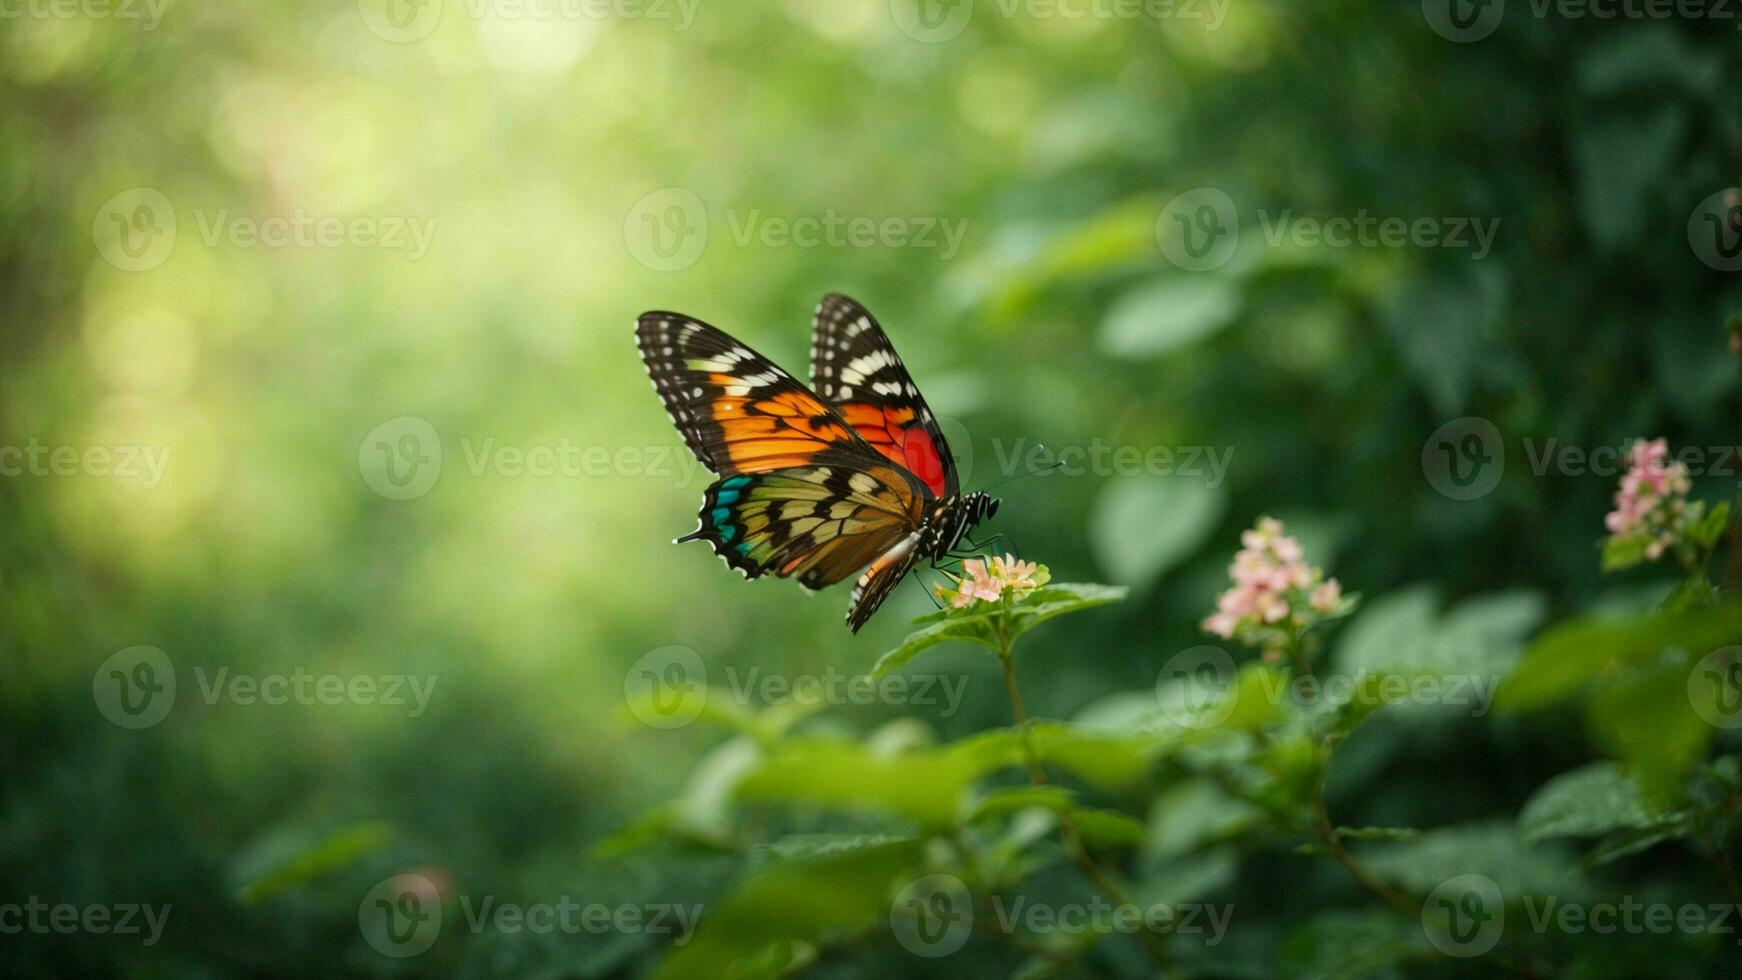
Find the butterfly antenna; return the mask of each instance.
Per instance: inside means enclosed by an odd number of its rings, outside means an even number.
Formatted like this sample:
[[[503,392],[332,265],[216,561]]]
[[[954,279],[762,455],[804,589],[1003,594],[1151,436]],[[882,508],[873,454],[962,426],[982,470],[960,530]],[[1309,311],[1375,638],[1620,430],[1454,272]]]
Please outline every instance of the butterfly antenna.
[[[994,482],[986,488],[988,492],[992,490],[1021,478],[1040,475],[1051,471],[1063,465],[1063,460],[1057,458],[1050,465],[1037,469],[1030,469],[1024,472],[1012,474]],[[1046,447],[1039,443],[1038,448],[1044,451]]]

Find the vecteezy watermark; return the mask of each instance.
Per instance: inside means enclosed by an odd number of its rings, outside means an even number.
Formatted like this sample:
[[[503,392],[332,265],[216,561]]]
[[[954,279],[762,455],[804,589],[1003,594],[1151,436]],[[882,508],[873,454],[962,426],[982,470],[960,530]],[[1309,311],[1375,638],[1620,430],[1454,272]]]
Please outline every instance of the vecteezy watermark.
[[[214,211],[198,208],[193,212],[202,242],[208,249],[224,244],[237,248],[349,248],[405,251],[414,262],[427,252],[437,227],[437,219],[406,216],[318,216],[297,208],[288,215],[242,215],[223,207]],[[162,265],[172,253],[178,237],[177,211],[167,195],[153,188],[134,188],[117,194],[104,203],[93,220],[92,233],[99,254],[114,267],[129,272],[144,272]]]
[[[381,423],[364,436],[358,448],[358,468],[365,485],[382,497],[392,500],[411,500],[427,494],[436,484],[442,469],[442,447],[439,435],[431,422],[415,416],[402,416]]]
[[[650,727],[670,730],[688,725],[701,715],[710,697],[728,697],[737,705],[763,707],[784,704],[808,706],[864,706],[879,704],[940,708],[939,717],[950,718],[959,710],[969,680],[966,675],[920,674],[891,674],[881,677],[843,672],[829,665],[820,673],[780,673],[753,667],[742,671],[733,665],[724,669],[725,686],[710,686],[705,662],[695,650],[681,645],[667,645],[648,651],[636,659],[625,674],[624,697],[631,714]]]
[[[1481,874],[1463,874],[1443,881],[1426,896],[1420,913],[1423,931],[1430,944],[1446,955],[1463,958],[1483,955],[1493,949],[1501,939],[1505,925],[1505,903],[1500,887],[1491,879]]]
[[[139,187],[123,191],[110,198],[99,208],[92,225],[92,237],[100,255],[115,268],[130,272],[148,271],[163,264],[173,251],[177,235],[176,213],[168,197],[154,188]]]
[[[79,19],[129,21],[138,21],[142,32],[154,31],[161,22],[163,15],[169,6],[171,0],[0,0],[0,22],[22,19],[45,20],[68,20]]]
[[[648,478],[667,482],[682,489],[704,481],[706,472],[696,455],[680,442],[639,445],[581,443],[567,437],[526,444],[503,443],[492,437],[461,436],[457,443],[466,474],[474,478],[595,479],[614,477]],[[415,416],[404,416],[382,423],[365,436],[358,449],[358,470],[366,486],[381,496],[393,500],[411,500],[427,494],[439,481],[446,456],[439,433],[429,421]]]
[[[992,444],[1001,475],[1068,476],[1175,476],[1195,479],[1207,477],[1206,486],[1215,488],[1221,485],[1231,464],[1235,446],[1146,446],[1110,444],[1096,437],[1087,445],[1068,445],[1056,447],[1030,443],[1024,438],[1018,438],[1006,445],[1003,440],[994,437]]]
[[[1531,470],[1535,476],[1544,476],[1551,472],[1566,476],[1616,477],[1628,470],[1629,443],[1584,447],[1549,437],[1540,441],[1528,436],[1521,441]],[[1665,463],[1677,463],[1686,468],[1689,476],[1738,476],[1737,464],[1742,461],[1742,447],[1727,445],[1702,447],[1689,445],[1666,455]]]
[[[1742,270],[1742,188],[1732,187],[1707,196],[1694,210],[1688,220],[1687,231],[1690,245],[1698,258],[1707,265],[1720,271],[1731,272]]]
[[[1421,465],[1427,481],[1436,491],[1453,500],[1468,501],[1485,496],[1497,487],[1504,472],[1504,444],[1497,426],[1490,420],[1476,416],[1468,416],[1446,422],[1435,430],[1424,443],[1421,455]]]
[[[1296,216],[1292,210],[1273,212],[1261,209],[1256,212],[1267,244],[1274,248],[1286,241],[1298,247],[1421,248],[1470,249],[1471,259],[1480,260],[1489,253],[1500,222],[1497,216],[1484,220],[1474,217],[1412,218],[1375,215],[1363,208],[1353,216],[1334,216],[1327,218]]]
[[[409,708],[409,717],[418,718],[426,712],[438,675],[312,673],[298,666],[287,673],[256,674],[237,672],[226,666],[213,670],[197,665],[193,670],[199,696],[208,706],[224,702],[240,706],[319,706],[355,705]],[[178,688],[175,665],[163,650],[148,646],[134,646],[113,653],[94,672],[92,682],[93,699],[103,717],[122,728],[137,729],[153,726],[167,717],[176,700]]]
[[[1007,19],[1024,17],[1035,20],[1097,21],[1133,21],[1137,20],[1203,22],[1206,30],[1218,30],[1223,23],[1232,0],[981,0],[980,8]],[[976,0],[890,0],[891,15],[898,28],[910,38],[926,43],[942,43],[962,34],[976,11]]]
[[[619,20],[669,24],[674,31],[684,32],[693,24],[701,0],[464,0],[459,6],[474,22],[487,19],[568,22]],[[443,14],[444,0],[358,0],[359,15],[367,28],[380,39],[394,43],[408,43],[423,39],[435,30]]]
[[[1436,491],[1453,500],[1474,500],[1495,490],[1506,467],[1506,443],[1494,422],[1479,416],[1468,416],[1448,421],[1436,429],[1423,444],[1420,460],[1425,478]],[[1537,478],[1549,476],[1616,478],[1628,471],[1631,441],[1586,446],[1551,436],[1527,436],[1517,441],[1528,469]],[[1664,462],[1678,464],[1690,475],[1735,478],[1742,487],[1742,445],[1687,445],[1667,454]]]
[[[1688,678],[1688,696],[1697,714],[1710,725],[1724,729],[1742,728],[1742,646],[1731,645],[1709,652],[1696,663]]]
[[[690,940],[704,908],[701,904],[583,902],[565,894],[552,901],[528,903],[505,902],[492,895],[477,897],[463,894],[458,897],[464,927],[474,935],[492,931],[504,934],[622,935],[641,934],[669,937],[671,945],[682,946]],[[428,876],[407,872],[381,881],[365,894],[358,911],[359,928],[368,945],[385,955],[403,959],[420,954],[432,946],[443,929],[443,900],[439,888]]]
[[[235,214],[225,207],[214,212],[196,208],[194,213],[203,243],[214,248],[222,242],[237,248],[352,248],[406,251],[410,260],[416,261],[425,255],[437,229],[436,217],[396,216],[359,216],[346,218],[312,215],[299,208],[288,215],[259,216]]]
[[[1276,211],[1257,209],[1256,214],[1266,246],[1274,248],[1287,244],[1302,248],[1402,248],[1468,250],[1472,259],[1479,260],[1489,255],[1501,219],[1464,216],[1410,217],[1377,215],[1362,207],[1352,215],[1304,216],[1291,209]],[[1221,267],[1235,255],[1242,235],[1238,208],[1230,195],[1215,187],[1198,187],[1175,196],[1159,212],[1155,228],[1158,246],[1169,262],[1186,271],[1205,271]]]
[[[475,934],[490,930],[507,934],[526,932],[541,935],[559,933],[567,935],[642,934],[673,937],[670,944],[680,947],[689,941],[703,910],[702,904],[655,903],[631,904],[582,903],[565,894],[554,901],[525,904],[497,901],[495,896],[486,895],[476,902],[469,895],[460,895],[459,901],[467,927]]]
[[[1445,705],[1467,709],[1471,717],[1482,718],[1490,712],[1500,682],[1501,674],[1451,673],[1404,673],[1361,668],[1349,673],[1330,673],[1307,678],[1291,672],[1269,670],[1258,672],[1256,685],[1242,689],[1242,696],[1258,696],[1271,705],[1347,704],[1375,708],[1390,704]],[[1197,645],[1172,655],[1157,675],[1156,694],[1163,716],[1177,726],[1196,729],[1212,728],[1227,720],[1237,706],[1232,696],[1238,675],[1233,658],[1225,649],[1211,645]]]
[[[672,481],[674,487],[690,487],[704,470],[698,458],[682,443],[613,446],[577,443],[565,437],[552,442],[523,446],[499,444],[490,436],[476,441],[462,436],[460,446],[468,472],[476,478],[489,474],[506,477],[563,478],[599,478],[611,476],[649,477]]]
[[[995,893],[986,897],[985,905],[990,917],[981,920],[981,929],[1009,935],[1024,933],[1070,937],[1094,934],[1154,932],[1201,936],[1205,946],[1216,946],[1224,938],[1234,910],[1232,904],[1113,902],[1096,893],[1088,901],[1058,904],[1039,902],[1024,896],[1009,897]],[[976,924],[976,906],[966,885],[953,874],[931,874],[907,883],[891,900],[890,926],[900,945],[916,955],[929,958],[945,957],[961,949]]]
[[[65,477],[81,475],[127,480],[140,479],[143,489],[153,489],[161,483],[170,452],[170,446],[98,445],[81,447],[70,445],[47,445],[35,436],[24,445],[0,445],[0,476]]]
[[[1463,43],[1478,41],[1492,34],[1498,27],[1504,15],[1506,0],[1421,0],[1424,19],[1435,32],[1448,40]]]
[[[442,909],[441,894],[434,882],[424,875],[408,872],[385,879],[369,890],[360,902],[358,913],[359,929],[366,942],[377,951],[389,957],[402,958],[418,955],[434,944],[441,931]]]
[[[1681,20],[1738,21],[1734,0],[1528,0],[1526,5],[1531,16],[1538,20],[1555,18],[1573,21],[1592,20],[1604,21]],[[1448,40],[1460,43],[1479,41],[1491,35],[1498,27],[1505,14],[1507,0],[1422,0],[1423,16],[1434,31]]]
[[[1672,934],[1734,936],[1742,919],[1742,905],[1727,903],[1691,903],[1643,902],[1628,894],[1618,901],[1572,902],[1555,895],[1525,894],[1519,897],[1526,918],[1513,924],[1527,926],[1533,934],[1666,935]],[[1431,891],[1422,905],[1421,922],[1425,936],[1436,949],[1450,957],[1467,958],[1487,954],[1500,942],[1507,926],[1505,894],[1493,878],[1470,872],[1446,880]]]
[[[0,902],[0,935],[36,934],[142,936],[141,944],[149,948],[159,942],[173,906],[169,904],[129,903],[97,903],[77,905],[70,903],[50,903],[33,894],[23,902]]]
[[[743,210],[729,207],[722,212],[732,242],[740,248],[758,244],[766,248],[911,248],[937,251],[940,259],[947,262],[956,255],[967,233],[968,219],[937,216],[884,216],[844,214],[832,208],[815,215],[771,215],[758,208]],[[678,271],[698,262],[708,242],[711,222],[708,207],[699,195],[685,187],[665,187],[646,195],[633,204],[624,219],[624,240],[633,258],[654,271]]]

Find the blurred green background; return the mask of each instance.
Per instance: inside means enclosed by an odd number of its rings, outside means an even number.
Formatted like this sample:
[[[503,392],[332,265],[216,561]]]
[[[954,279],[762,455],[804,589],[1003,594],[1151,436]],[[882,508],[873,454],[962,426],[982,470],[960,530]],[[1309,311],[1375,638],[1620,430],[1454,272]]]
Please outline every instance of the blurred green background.
[[[631,344],[631,320],[646,308],[693,313],[801,372],[812,305],[828,290],[855,295],[881,319],[957,443],[968,489],[996,483],[1030,447],[1208,447],[1231,460],[1224,476],[1103,472],[1015,479],[992,527],[1061,578],[1132,585],[1131,601],[1036,633],[1022,665],[1031,714],[1066,719],[1116,692],[1149,690],[1170,654],[1197,643],[1240,531],[1262,512],[1284,517],[1317,562],[1374,605],[1506,591],[1536,605],[1522,626],[1664,587],[1647,572],[1604,581],[1595,554],[1615,475],[1533,473],[1525,440],[1597,447],[1662,434],[1676,447],[1736,444],[1736,369],[1721,331],[1742,290],[1690,245],[1689,220],[1742,172],[1734,83],[1742,60],[1733,21],[1540,17],[1516,1],[1491,35],[1451,41],[1417,3],[1235,1],[1162,15],[1072,17],[990,2],[927,8],[868,0],[557,8],[449,0],[169,5],[93,13],[19,4],[0,27],[0,444],[148,448],[164,454],[161,477],[27,471],[1,478],[0,901],[171,904],[162,942],[89,934],[0,936],[10,974],[25,976],[636,976],[658,963],[666,940],[647,934],[540,936],[449,928],[418,958],[384,957],[359,932],[358,901],[382,878],[414,869],[458,893],[517,901],[710,902],[744,868],[745,854],[656,848],[610,859],[594,846],[635,815],[677,794],[722,734],[703,724],[658,731],[625,716],[625,676],[646,652],[675,644],[697,651],[713,680],[754,667],[783,676],[864,671],[930,603],[909,584],[857,637],[842,628],[845,587],[809,599],[789,583],[743,583],[696,544],[673,549],[706,485],[658,406]],[[1519,718],[1417,717],[1380,726],[1341,773],[1333,801],[1350,823],[1437,825],[1509,818],[1537,785],[1596,753],[1576,713]],[[1208,892],[1240,904],[1243,924],[1206,972],[1269,976],[1324,909],[1356,898],[1347,879],[1273,845],[1202,868]],[[220,668],[234,674],[434,677],[426,711],[378,703],[264,705],[201,692]],[[1358,215],[1499,223],[1491,248],[1314,246],[1265,236],[1281,213],[1315,221]],[[1009,722],[995,663],[945,650],[925,670],[968,679],[961,710],[885,704],[831,708],[823,723],[862,733],[911,715],[949,737]],[[1506,445],[1493,492],[1453,500],[1423,474],[1423,445],[1441,425],[1471,415],[1492,421]],[[105,661],[139,644],[164,651],[179,686],[167,718],[132,731],[100,711]],[[1238,247],[1213,269],[1182,269],[1165,250],[1171,200],[1198,187],[1219,190],[1236,210]],[[817,973],[1010,971],[997,947],[932,962],[887,946]],[[1615,870],[1631,889],[1708,887],[1698,855],[1673,851]],[[876,235],[805,245],[782,239],[785,222],[875,218]],[[520,471],[512,453],[570,446],[577,455],[544,475]],[[305,219],[305,237],[270,246],[250,231],[268,218]],[[1696,481],[1711,500],[1734,494],[1736,475]]]

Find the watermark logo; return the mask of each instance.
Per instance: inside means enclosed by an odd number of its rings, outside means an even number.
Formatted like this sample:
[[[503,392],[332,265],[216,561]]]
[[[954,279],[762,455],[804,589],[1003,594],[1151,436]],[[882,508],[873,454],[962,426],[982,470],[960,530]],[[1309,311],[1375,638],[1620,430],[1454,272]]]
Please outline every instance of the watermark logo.
[[[942,43],[953,39],[963,32],[972,18],[974,10],[974,0],[890,0],[891,14],[898,29],[909,38],[924,43]]]
[[[1446,880],[1430,892],[1424,901],[1421,917],[1424,934],[1433,946],[1446,955],[1461,958],[1480,956],[1492,950],[1501,938],[1504,928],[1504,902],[1500,888],[1492,879],[1480,874],[1464,874]]]
[[[1504,471],[1503,441],[1497,427],[1490,420],[1474,415],[1449,421],[1434,431],[1425,442],[1421,454],[1421,465],[1427,481],[1437,492],[1453,500],[1468,501],[1485,496],[1497,487]]]
[[[160,23],[169,5],[169,0],[0,0],[0,21],[28,18],[34,20],[69,20],[81,18],[96,20],[139,21],[141,32],[153,32]]]
[[[1729,188],[1708,196],[1694,209],[1688,221],[1687,232],[1690,245],[1700,260],[1713,269],[1728,272],[1742,270],[1742,188]]]
[[[299,208],[286,215],[257,216],[232,213],[227,207],[211,211],[200,207],[194,213],[202,243],[212,249],[223,243],[235,248],[337,248],[346,247],[406,252],[412,262],[426,255],[437,229],[438,219],[412,216],[356,216],[347,218],[313,215]]]
[[[93,240],[101,257],[117,269],[129,272],[149,271],[162,265],[172,253],[176,239],[176,217],[174,207],[166,195],[154,188],[138,187],[114,195],[100,207],[92,225]]]
[[[257,674],[234,672],[227,665],[209,671],[204,665],[192,668],[201,700],[211,706],[222,701],[241,706],[336,705],[347,704],[409,708],[409,717],[420,718],[428,708],[438,675],[384,674],[380,675],[317,673],[297,667],[286,673]],[[113,723],[127,729],[143,729],[157,724],[167,717],[177,698],[177,676],[174,664],[162,649],[140,645],[116,652],[99,665],[92,678],[92,695],[101,714]]]
[[[359,13],[366,27],[379,38],[390,43],[410,43],[426,38],[435,28],[441,19],[443,0],[358,0]]]
[[[1158,675],[1156,693],[1164,716],[1177,725],[1197,729],[1214,727],[1227,720],[1234,710],[1234,699],[1226,696],[1232,688],[1237,673],[1231,654],[1222,648],[1211,645],[1200,645],[1183,650],[1169,658]]]
[[[708,242],[709,221],[705,204],[696,192],[684,187],[665,187],[644,196],[631,207],[624,221],[624,235],[627,248],[636,260],[653,271],[668,272],[686,269],[699,260]]]
[[[1742,728],[1742,646],[1732,645],[1713,651],[1697,662],[1688,680],[1688,695],[1697,714],[1710,725],[1724,729]]]
[[[141,945],[148,947],[157,946],[173,906],[135,903],[92,904],[50,903],[32,894],[25,902],[0,903],[0,935],[15,935],[27,932],[38,935],[93,935],[142,936]]]
[[[900,944],[915,955],[930,958],[947,956],[961,949],[966,942],[972,929],[974,915],[971,897],[965,884],[957,877],[947,874],[933,874],[912,881],[899,891],[892,901],[890,915],[891,928]]]
[[[394,958],[405,958],[424,953],[435,941],[441,932],[441,899],[436,885],[424,875],[405,872],[377,883],[364,897],[358,911],[359,928],[366,942],[379,953]]]
[[[1484,219],[1467,216],[1425,217],[1408,218],[1375,214],[1362,207],[1354,215],[1329,217],[1297,216],[1290,208],[1277,212],[1261,209],[1257,213],[1268,247],[1279,247],[1285,240],[1297,248],[1402,248],[1468,250],[1472,260],[1481,260],[1490,253],[1500,222],[1498,217]]]
[[[1156,237],[1163,255],[1176,266],[1187,271],[1204,271],[1221,267],[1235,254],[1240,238],[1239,220],[1234,202],[1225,192],[1213,187],[1198,187],[1176,196],[1161,210],[1156,223]]]
[[[1235,446],[1146,446],[1110,444],[1096,436],[1088,445],[1067,445],[1056,447],[1029,443],[1024,437],[1007,444],[1001,438],[994,438],[991,444],[1002,476],[1129,477],[1156,476],[1204,480],[1206,486],[1213,489],[1221,486],[1231,465]]]
[[[1443,38],[1458,43],[1469,43],[1485,39],[1497,29],[1504,15],[1506,0],[1422,0],[1423,15],[1430,27]]]
[[[728,696],[734,704],[764,708],[783,704],[842,707],[880,704],[938,708],[939,718],[951,718],[959,711],[968,683],[967,675],[892,673],[881,677],[844,672],[830,665],[821,672],[791,674],[767,671],[757,666],[742,671],[734,666],[725,668],[725,687],[709,686],[699,655],[682,646],[661,648],[635,661],[625,679],[625,698],[633,714],[652,727],[669,730],[693,722],[710,697]]]
[[[142,729],[156,725],[168,715],[176,699],[176,679],[173,664],[163,650],[148,645],[139,645],[120,650],[109,657],[97,668],[92,680],[93,697],[101,715],[121,728]]]
[[[568,935],[641,934],[672,936],[671,945],[681,947],[689,941],[703,911],[701,903],[687,905],[672,903],[629,904],[582,903],[565,894],[555,901],[527,904],[500,902],[491,894],[475,902],[470,895],[460,895],[459,902],[467,929],[476,935],[491,930],[506,934],[529,933],[537,935],[563,934]]]
[[[624,692],[626,702],[632,714],[643,723],[653,728],[674,729],[688,725],[699,717],[705,707],[707,699],[706,670],[700,655],[693,649],[679,645],[667,645],[649,651],[635,660],[625,677]]]
[[[0,445],[0,477],[53,477],[86,476],[140,481],[142,489],[153,489],[161,483],[172,446],[108,445],[77,446],[47,444],[34,436],[24,445]]]
[[[414,416],[402,416],[383,423],[365,435],[358,449],[358,467],[364,483],[372,490],[386,499],[400,501],[418,498],[428,493],[440,477],[442,466],[442,447],[438,432],[428,420]]]

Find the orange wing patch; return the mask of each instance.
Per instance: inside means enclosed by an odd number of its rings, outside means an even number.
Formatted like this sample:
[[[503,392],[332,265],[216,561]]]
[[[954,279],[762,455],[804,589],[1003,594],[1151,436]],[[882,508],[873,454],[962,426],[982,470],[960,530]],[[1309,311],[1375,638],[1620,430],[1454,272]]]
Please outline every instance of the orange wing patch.
[[[947,484],[943,458],[925,427],[919,424],[913,407],[906,405],[875,404],[860,402],[847,402],[837,407],[841,414],[865,441],[888,458],[904,467],[918,477],[939,497],[946,495]]]
[[[839,422],[839,416],[808,393],[787,390],[765,397],[723,394],[713,400],[710,413],[720,429],[722,441],[733,468],[740,472],[762,472],[808,464],[817,452],[852,442],[852,433]],[[709,381],[723,391],[739,383],[730,375],[712,374]]]

